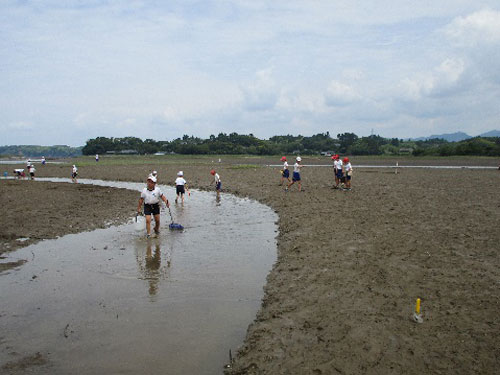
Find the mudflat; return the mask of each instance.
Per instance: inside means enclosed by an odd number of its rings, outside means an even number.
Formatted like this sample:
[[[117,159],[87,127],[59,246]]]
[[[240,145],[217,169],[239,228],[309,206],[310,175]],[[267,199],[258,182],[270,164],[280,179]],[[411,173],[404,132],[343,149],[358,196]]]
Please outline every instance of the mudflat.
[[[500,321],[497,314],[500,309],[500,196],[498,192],[500,174],[499,170],[441,169],[400,169],[397,174],[392,170],[379,168],[357,169],[354,157],[353,191],[334,190],[332,168],[315,166],[302,168],[303,193],[294,186],[286,193],[280,185],[279,168],[264,165],[280,163],[276,160],[263,158],[232,158],[215,164],[208,158],[178,158],[167,162],[124,163],[85,165],[79,168],[80,177],[128,181],[143,181],[151,170],[158,170],[161,184],[173,183],[178,170],[182,170],[191,188],[213,189],[210,169],[214,167],[221,176],[223,191],[256,199],[272,207],[279,215],[278,259],[268,277],[261,309],[248,330],[247,336],[228,373],[235,374],[487,374],[496,372],[500,364]],[[11,220],[21,220],[11,228],[23,226],[22,237],[47,238],[130,218],[137,205],[138,193],[117,189],[38,182],[1,180],[0,187],[2,205],[10,207],[1,219],[3,251],[19,246],[18,231],[6,231]],[[37,169],[37,176],[69,177],[71,168],[66,165],[48,165]],[[433,164],[480,165],[498,165],[493,159],[461,160],[444,159],[428,161]],[[417,298],[421,298],[423,323],[418,325],[411,318]],[[304,157],[303,164],[329,164],[325,159]],[[103,209],[103,203],[114,202],[113,210]],[[26,214],[27,207],[39,207]],[[72,211],[76,201],[82,206]],[[46,221],[48,211],[53,219]]]

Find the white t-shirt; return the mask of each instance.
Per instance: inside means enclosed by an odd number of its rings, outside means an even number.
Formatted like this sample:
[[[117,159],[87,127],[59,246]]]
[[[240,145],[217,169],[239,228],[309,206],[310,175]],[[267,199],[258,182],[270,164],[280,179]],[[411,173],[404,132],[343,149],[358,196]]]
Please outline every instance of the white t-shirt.
[[[188,182],[182,177],[178,177],[175,181],[175,185],[178,186],[183,186]]]
[[[220,177],[217,173],[214,175],[215,181],[215,183],[217,183],[221,181]]]
[[[148,188],[144,188],[141,194],[141,198],[143,198],[145,203],[148,204],[155,204],[159,203],[160,200],[163,195],[159,187],[156,186],[153,190],[148,190]]]
[[[77,173],[77,167],[76,166],[72,168],[72,173]]]
[[[287,170],[289,165],[288,164],[286,160],[283,165],[283,169],[286,170]]]
[[[334,166],[337,170],[341,170],[342,168],[343,162],[340,160],[335,160],[334,162]]]
[[[349,162],[345,164],[344,167],[345,171],[347,172],[353,169],[352,168],[352,167],[350,162]]]
[[[294,165],[294,172],[300,173],[300,168],[302,167],[297,161]]]
[[[34,165],[31,165],[29,169],[29,173],[35,173],[36,169],[35,169]]]

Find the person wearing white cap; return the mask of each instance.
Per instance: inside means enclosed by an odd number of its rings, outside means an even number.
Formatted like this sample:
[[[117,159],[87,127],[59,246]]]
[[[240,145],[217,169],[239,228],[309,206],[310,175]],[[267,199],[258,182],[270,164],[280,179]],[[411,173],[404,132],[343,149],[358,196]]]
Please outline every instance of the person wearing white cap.
[[[296,181],[298,185],[298,190],[301,191],[301,185],[300,168],[303,166],[300,164],[302,159],[299,155],[296,159],[296,163],[294,164],[294,168],[292,180],[285,189],[286,192],[290,188]]]
[[[74,164],[72,167],[72,175],[71,173],[72,181],[73,183],[77,183],[77,179],[78,171],[77,167]]]
[[[181,202],[183,205],[184,201],[184,197],[185,191],[188,191],[189,196],[190,195],[186,180],[183,177],[183,171],[179,171],[177,174],[177,178],[175,181],[176,188],[176,192],[177,196],[176,195],[175,203],[179,202],[178,201],[179,195],[181,198]]]
[[[137,209],[138,214],[141,214],[141,209],[144,203],[144,213],[146,216],[146,228],[147,234],[145,235],[149,238],[151,234],[151,215],[153,215],[155,220],[155,225],[154,230],[156,235],[158,235],[160,231],[160,206],[159,208],[160,199],[164,201],[167,207],[171,207],[167,199],[158,186],[156,186],[157,179],[154,175],[149,175],[147,181],[147,187],[143,189],[139,201]]]

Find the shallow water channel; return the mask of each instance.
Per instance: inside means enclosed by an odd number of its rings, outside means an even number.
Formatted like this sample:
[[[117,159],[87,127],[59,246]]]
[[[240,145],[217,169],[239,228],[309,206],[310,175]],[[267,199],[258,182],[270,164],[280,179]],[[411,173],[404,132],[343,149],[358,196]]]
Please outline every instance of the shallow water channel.
[[[243,341],[248,324],[253,320],[260,305],[266,277],[276,259],[277,215],[268,207],[254,201],[223,194],[217,202],[214,193],[194,191],[184,205],[174,204],[174,192],[172,188],[161,187],[171,202],[175,221],[185,226],[185,231],[172,231],[168,229],[170,218],[167,211],[162,213],[162,232],[158,238],[147,239],[136,231],[133,223],[43,241],[10,254],[1,262],[26,261],[22,266],[0,274],[0,369],[9,369],[8,373],[87,374],[221,374],[223,367],[228,361],[230,348],[234,352]],[[80,182],[140,190],[145,184],[80,180]],[[40,359],[35,367],[23,365],[24,359],[31,356]],[[39,179],[63,182],[67,179]]]

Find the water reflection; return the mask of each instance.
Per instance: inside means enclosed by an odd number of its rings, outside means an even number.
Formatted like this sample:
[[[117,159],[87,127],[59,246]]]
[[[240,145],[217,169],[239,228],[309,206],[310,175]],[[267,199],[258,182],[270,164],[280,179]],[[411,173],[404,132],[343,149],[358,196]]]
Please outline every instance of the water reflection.
[[[148,293],[152,302],[156,301],[156,296],[158,293],[161,279],[162,280],[168,279],[171,263],[171,251],[165,251],[162,258],[162,245],[161,238],[150,238],[145,240],[145,242],[138,242],[136,247],[135,252],[139,273],[140,274],[139,279],[147,281],[148,289]]]

